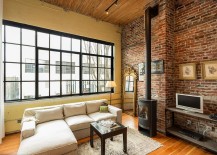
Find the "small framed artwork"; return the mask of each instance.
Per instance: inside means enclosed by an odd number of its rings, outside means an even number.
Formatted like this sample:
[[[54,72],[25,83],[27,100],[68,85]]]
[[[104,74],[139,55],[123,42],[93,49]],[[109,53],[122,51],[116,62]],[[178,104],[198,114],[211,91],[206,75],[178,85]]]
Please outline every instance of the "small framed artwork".
[[[194,63],[187,63],[185,64],[180,64],[179,67],[179,79],[186,80],[192,80],[196,79],[196,64]]]
[[[163,74],[164,72],[164,64],[163,60],[154,60],[156,61],[152,61],[151,68],[151,73],[154,74]]]
[[[217,61],[208,61],[206,62],[202,62],[202,75],[203,79],[208,80],[217,80]]]
[[[140,63],[138,64],[139,70],[139,81],[144,81],[145,67],[145,63]]]

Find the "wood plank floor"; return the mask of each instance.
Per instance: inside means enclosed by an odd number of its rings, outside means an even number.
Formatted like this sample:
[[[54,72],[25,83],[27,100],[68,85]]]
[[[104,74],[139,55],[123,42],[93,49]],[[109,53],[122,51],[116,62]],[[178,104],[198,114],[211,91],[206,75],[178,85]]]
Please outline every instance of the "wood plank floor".
[[[188,142],[182,140],[178,138],[172,137],[168,137],[162,134],[158,133],[156,137],[152,138],[155,140],[163,144],[163,147],[160,148],[150,153],[150,155],[210,155],[213,154],[195,145]],[[3,140],[3,142],[0,146],[0,154],[16,154],[17,151],[19,146],[20,138],[20,134],[18,133],[16,134],[7,135]],[[123,113],[122,119],[124,125],[136,129],[138,128],[138,118],[134,117],[131,116]],[[78,141],[79,144],[85,142],[89,141],[89,138],[86,138]]]

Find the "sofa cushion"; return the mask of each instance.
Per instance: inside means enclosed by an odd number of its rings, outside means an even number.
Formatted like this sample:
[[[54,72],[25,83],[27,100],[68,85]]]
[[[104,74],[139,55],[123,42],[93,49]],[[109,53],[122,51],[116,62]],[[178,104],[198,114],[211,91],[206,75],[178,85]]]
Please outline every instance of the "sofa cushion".
[[[63,119],[63,112],[62,107],[56,107],[48,109],[37,110],[35,111],[36,115],[35,113],[36,121],[37,123],[41,123],[50,121],[54,120]]]
[[[107,102],[107,100],[103,99],[102,100],[98,100],[88,101],[86,103],[87,110],[87,114],[94,113],[95,112],[99,112],[100,108],[100,106],[104,104],[104,102]]]
[[[89,117],[86,115],[76,115],[78,116],[74,116],[66,118],[65,120],[68,125],[72,131],[74,131],[88,128],[90,127],[90,123],[94,121],[94,120]]]
[[[95,121],[105,120],[110,119],[114,121],[116,121],[116,116],[110,113],[106,113],[94,112],[96,113],[92,113],[88,115],[90,118],[91,118]]]
[[[30,154],[35,154],[39,155],[50,154],[54,155],[65,154],[72,151],[77,149],[77,141],[74,136],[70,129],[64,120],[57,120],[53,121],[47,122],[37,125],[36,130],[36,132],[34,136],[27,138],[21,141],[19,149],[17,154],[19,155]]]
[[[64,114],[66,118],[67,117],[78,115],[85,115],[86,113],[86,106],[84,102],[80,102],[80,103],[64,104],[63,106],[64,110]]]

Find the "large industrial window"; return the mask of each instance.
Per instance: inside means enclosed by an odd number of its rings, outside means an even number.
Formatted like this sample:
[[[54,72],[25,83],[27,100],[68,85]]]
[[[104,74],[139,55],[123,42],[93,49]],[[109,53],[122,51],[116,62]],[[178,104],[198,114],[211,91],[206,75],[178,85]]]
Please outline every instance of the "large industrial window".
[[[53,97],[77,95],[101,93],[110,92],[110,89],[105,87],[106,81],[113,80],[113,43],[106,42],[59,32],[8,21],[4,21],[3,30],[3,40],[4,62],[4,79],[5,101],[14,101],[36,99]]]

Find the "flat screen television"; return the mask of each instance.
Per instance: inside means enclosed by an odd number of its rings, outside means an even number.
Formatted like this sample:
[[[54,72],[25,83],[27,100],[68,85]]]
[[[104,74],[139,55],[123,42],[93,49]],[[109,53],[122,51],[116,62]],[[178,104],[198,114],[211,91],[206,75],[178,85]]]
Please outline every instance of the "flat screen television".
[[[176,108],[184,109],[185,110],[194,112],[203,113],[203,98],[202,96],[190,95],[186,94],[182,94],[176,93]]]

